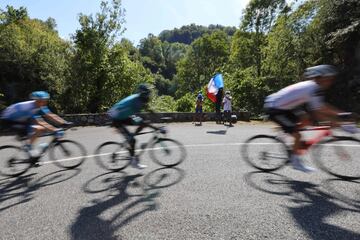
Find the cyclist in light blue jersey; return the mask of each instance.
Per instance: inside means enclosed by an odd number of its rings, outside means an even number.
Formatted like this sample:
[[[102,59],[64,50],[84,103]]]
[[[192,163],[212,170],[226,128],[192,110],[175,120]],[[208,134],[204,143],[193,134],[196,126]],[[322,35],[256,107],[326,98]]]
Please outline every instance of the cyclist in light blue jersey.
[[[57,115],[51,112],[47,106],[50,96],[47,92],[43,91],[35,91],[30,94],[30,101],[21,102],[11,105],[4,110],[1,114],[0,118],[3,126],[16,130],[20,133],[29,137],[29,142],[28,147],[31,151],[32,146],[38,137],[47,132],[57,132],[61,130],[53,126],[46,122],[43,118],[52,122],[59,125],[63,125],[67,123],[66,121]]]
[[[151,91],[149,87],[145,84],[141,84],[138,88],[136,93],[127,97],[123,99],[117,103],[108,111],[108,115],[112,118],[113,122],[113,126],[119,130],[126,138],[130,145],[131,165],[136,168],[141,169],[145,168],[146,166],[139,163],[139,160],[137,156],[135,156],[135,147],[136,143],[135,136],[145,127],[149,127],[157,130],[159,129],[148,124],[140,117],[136,116],[142,109],[146,109],[148,103],[150,99]],[[127,129],[126,125],[134,125],[138,127],[134,133],[132,133]]]

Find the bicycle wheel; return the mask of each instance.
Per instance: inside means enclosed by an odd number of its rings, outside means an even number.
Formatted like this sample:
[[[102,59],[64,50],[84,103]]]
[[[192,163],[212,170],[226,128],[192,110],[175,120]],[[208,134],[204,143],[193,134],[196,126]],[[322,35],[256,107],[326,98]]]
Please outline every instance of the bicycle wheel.
[[[313,150],[313,157],[319,168],[331,175],[345,180],[349,180],[360,179],[360,141],[354,138],[350,137],[337,137],[319,143]]]
[[[49,151],[49,155],[53,160],[54,164],[62,168],[67,169],[72,169],[77,167],[83,163],[86,157],[86,151],[84,147],[79,143],[71,140],[59,140],[53,144],[50,148]]]
[[[102,144],[96,149],[95,154],[95,155],[98,165],[107,170],[114,171],[119,171],[125,168],[129,165],[130,161],[130,154],[127,148],[124,147],[124,144],[116,142],[113,142],[109,141],[111,142],[106,142]]]
[[[150,152],[149,154],[152,159],[158,164],[162,166],[169,167],[173,167],[181,163],[186,157],[186,151],[182,144],[179,142],[175,140],[166,138],[160,138],[154,142],[150,145]]]
[[[26,172],[32,165],[31,161],[29,159],[29,154],[21,148],[16,146],[8,145],[4,146],[0,146],[0,173],[5,176],[11,176],[13,177],[18,176]]]
[[[244,160],[248,163],[255,168],[265,172],[275,171],[286,165],[289,160],[290,156],[290,152],[286,144],[281,140],[274,136],[264,135],[256,135],[256,136],[249,138],[244,144],[242,148],[242,155]]]

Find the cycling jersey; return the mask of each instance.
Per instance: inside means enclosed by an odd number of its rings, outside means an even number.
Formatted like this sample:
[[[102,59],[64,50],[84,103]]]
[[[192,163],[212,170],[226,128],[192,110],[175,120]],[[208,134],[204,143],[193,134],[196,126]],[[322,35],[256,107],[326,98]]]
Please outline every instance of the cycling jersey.
[[[141,111],[141,110],[145,105],[141,99],[140,98],[140,94],[133,94],[123,99],[114,105],[108,112],[109,116],[113,119],[118,120],[124,120],[137,113]]]
[[[315,81],[309,80],[310,81],[305,81],[294,84],[284,88],[277,92],[268,96],[265,100],[265,104],[264,107],[268,109],[273,109],[288,110],[295,109],[301,106],[306,105],[310,107],[310,110],[315,110],[321,108],[324,102],[323,99],[323,92],[320,87]]]
[[[1,119],[17,122],[27,122],[31,119],[35,119],[47,114],[51,112],[50,111],[47,106],[41,107],[37,107],[35,103],[35,101],[25,101],[27,102],[22,102],[11,105],[8,107],[2,112]]]

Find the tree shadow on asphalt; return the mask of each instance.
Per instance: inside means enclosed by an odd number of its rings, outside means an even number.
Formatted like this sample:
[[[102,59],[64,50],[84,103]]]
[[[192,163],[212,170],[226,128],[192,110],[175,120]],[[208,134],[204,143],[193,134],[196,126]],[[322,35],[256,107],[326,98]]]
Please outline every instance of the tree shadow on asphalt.
[[[328,221],[331,217],[348,212],[360,215],[360,210],[359,205],[353,205],[345,207],[335,202],[339,200],[343,203],[349,203],[349,199],[344,199],[339,195],[335,197],[321,190],[319,185],[307,182],[298,181],[282,175],[273,173],[252,172],[245,175],[245,179],[248,185],[258,190],[266,193],[284,196],[288,201],[284,207],[286,207],[296,223],[304,230],[311,239],[321,240],[360,239],[360,234],[356,232],[332,224]]]
[[[121,239],[121,236],[115,235],[121,228],[142,215],[147,212],[157,210],[159,206],[157,200],[161,194],[160,189],[172,186],[180,182],[184,176],[184,170],[177,168],[160,168],[152,171],[144,176],[140,174],[128,175],[124,172],[111,172],[99,175],[89,180],[83,187],[84,192],[94,194],[102,193],[102,198],[99,200],[92,200],[91,205],[81,209],[75,221],[69,228],[71,239],[76,240],[80,239],[93,240],[97,239],[110,240]],[[101,216],[107,213],[104,212],[111,213],[111,217],[105,219]],[[139,179],[143,176],[143,185]]]
[[[76,176],[80,173],[80,169],[75,169],[71,170],[61,170],[50,173],[43,176],[35,180],[36,173],[33,173],[20,176],[16,178],[8,178],[0,180],[0,212],[24,203],[31,201],[35,196],[35,192],[44,187],[61,183],[70,179]]]

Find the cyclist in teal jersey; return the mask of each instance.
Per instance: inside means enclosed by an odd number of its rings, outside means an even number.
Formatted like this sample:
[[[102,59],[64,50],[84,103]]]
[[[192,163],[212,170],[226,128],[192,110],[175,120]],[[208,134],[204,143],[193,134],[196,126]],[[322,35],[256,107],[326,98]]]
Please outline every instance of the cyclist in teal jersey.
[[[117,103],[108,111],[108,115],[112,118],[113,126],[119,130],[126,138],[130,145],[131,165],[136,168],[141,169],[146,168],[146,165],[139,164],[139,158],[135,154],[135,148],[136,142],[135,137],[143,128],[148,127],[157,130],[165,131],[164,129],[160,129],[155,127],[148,124],[140,117],[135,115],[143,109],[146,109],[148,103],[150,99],[151,91],[149,87],[145,84],[141,84],[138,88],[136,93],[129,96],[123,99]],[[126,128],[130,125],[139,126],[134,133],[131,132]]]

